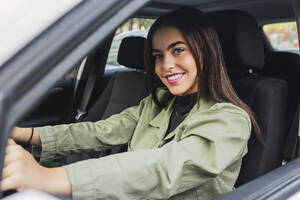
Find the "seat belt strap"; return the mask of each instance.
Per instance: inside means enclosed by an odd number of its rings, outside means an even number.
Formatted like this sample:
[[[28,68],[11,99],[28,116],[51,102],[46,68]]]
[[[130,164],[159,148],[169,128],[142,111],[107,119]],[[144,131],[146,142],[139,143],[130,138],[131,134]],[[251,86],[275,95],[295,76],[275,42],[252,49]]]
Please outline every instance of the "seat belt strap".
[[[80,64],[77,70],[76,75],[73,82],[73,89],[74,87],[73,91],[72,100],[70,106],[71,109],[73,109],[75,105],[77,96],[78,96],[78,88],[80,80],[82,76],[84,67],[86,63],[87,57],[85,57],[80,63]],[[72,122],[73,120],[73,112],[69,112],[68,116],[67,118],[68,122]]]
[[[299,131],[299,105],[300,101],[297,106],[291,126],[289,130],[287,139],[284,151],[284,158],[285,162],[289,161],[295,158],[297,150],[298,139]]]
[[[77,110],[77,112],[75,118],[78,122],[86,113],[87,115],[87,107],[95,85],[97,74],[97,67],[95,62],[95,54],[92,54],[91,57],[87,58],[86,65],[87,70],[89,70],[87,81],[83,92],[81,101]]]

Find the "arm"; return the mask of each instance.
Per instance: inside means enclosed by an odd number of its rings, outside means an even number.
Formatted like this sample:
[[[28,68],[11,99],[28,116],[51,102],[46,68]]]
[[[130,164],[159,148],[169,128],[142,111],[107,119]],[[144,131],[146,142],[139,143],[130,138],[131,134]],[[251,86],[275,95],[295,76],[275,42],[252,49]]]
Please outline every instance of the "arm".
[[[84,122],[65,125],[49,126],[37,128],[41,143],[42,149],[38,147],[33,147],[33,152],[35,156],[40,157],[40,162],[43,163],[51,162],[55,159],[66,156],[73,153],[100,151],[111,148],[117,145],[125,144],[130,140],[142,111],[146,103],[151,99],[148,97],[141,101],[139,105],[125,109],[124,111],[119,114],[111,116],[110,118],[96,122]]]
[[[74,197],[88,198],[93,194],[105,198],[143,199],[144,198],[165,199],[177,194],[202,185],[215,178],[222,173],[229,167],[235,170],[234,176],[226,179],[232,187],[236,179],[241,159],[247,152],[247,144],[250,134],[249,118],[247,118],[238,113],[227,113],[228,115],[217,116],[209,114],[197,120],[197,125],[192,122],[191,125],[183,135],[184,138],[180,141],[172,141],[160,148],[156,149],[142,150],[113,155],[101,158],[84,161],[65,166],[69,175],[72,186],[72,192]],[[232,171],[228,173],[232,175]]]
[[[232,113],[228,115],[216,116],[208,115],[197,122],[198,126],[192,122],[183,139],[180,141],[173,141],[157,149],[142,150],[113,155],[101,158],[78,162],[61,168],[43,168],[33,160],[30,154],[21,154],[13,159],[8,155],[16,155],[8,152],[12,151],[7,147],[7,153],[1,186],[3,190],[14,189],[34,188],[50,192],[68,194],[72,191],[73,197],[92,198],[96,196],[106,198],[117,198],[140,199],[146,197],[150,197],[158,199],[165,199],[182,192],[200,186],[219,175],[230,166],[232,171],[232,166],[244,156],[247,150],[247,144],[250,134],[249,118],[247,118],[238,113]],[[233,186],[236,177],[231,177],[232,181]],[[20,163],[13,167],[13,163]],[[25,152],[18,149],[18,152]],[[231,170],[228,174],[232,174]]]
[[[26,128],[14,127],[11,134],[11,138],[15,141],[21,143],[26,143],[29,139],[31,135],[32,129],[30,128]],[[30,143],[32,145],[36,145],[40,146],[41,143],[39,133],[37,129],[35,128],[33,128],[33,136]]]
[[[108,119],[94,124],[92,123],[84,123],[69,125],[62,125],[54,127],[35,128],[31,144],[43,146],[44,154],[48,154],[54,157],[53,152],[46,152],[51,150],[48,143],[52,143],[55,154],[56,153],[74,150],[75,151],[79,149],[87,147],[90,148],[97,146],[103,147],[120,143],[125,143],[129,138],[133,131],[131,129],[135,128],[135,124],[144,106],[144,101],[142,101],[139,106],[132,107],[127,109],[118,115],[115,115]],[[6,150],[5,165],[1,182],[1,189],[5,191],[11,189],[21,190],[30,188],[35,189],[42,190],[47,192],[69,194],[71,193],[71,184],[67,173],[64,167],[52,168],[47,168],[38,164],[32,156],[19,145],[10,139]],[[31,128],[21,128],[15,127],[12,132],[11,137],[17,141],[23,143],[27,142],[30,137],[31,132]]]

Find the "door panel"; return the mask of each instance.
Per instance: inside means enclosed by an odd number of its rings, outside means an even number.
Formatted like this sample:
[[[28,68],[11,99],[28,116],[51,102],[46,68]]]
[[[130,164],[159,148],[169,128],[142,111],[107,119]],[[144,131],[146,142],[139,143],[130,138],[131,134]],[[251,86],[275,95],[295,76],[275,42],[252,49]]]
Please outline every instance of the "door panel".
[[[66,78],[48,92],[45,96],[32,110],[27,116],[18,123],[18,126],[25,127],[33,127],[46,125],[50,125],[66,123],[68,122],[67,118],[72,105],[73,82],[71,78]]]
[[[240,199],[247,200],[286,200],[297,192],[299,191],[300,185],[300,158],[299,158],[289,163],[270,172],[265,175],[258,178],[242,186],[231,192],[221,196],[215,200],[236,200]]]

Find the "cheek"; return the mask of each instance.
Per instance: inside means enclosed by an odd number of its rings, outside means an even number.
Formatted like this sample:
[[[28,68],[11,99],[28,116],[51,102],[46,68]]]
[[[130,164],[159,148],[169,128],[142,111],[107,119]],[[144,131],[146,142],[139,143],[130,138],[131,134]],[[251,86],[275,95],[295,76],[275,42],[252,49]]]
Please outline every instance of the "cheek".
[[[190,52],[187,52],[186,54],[181,57],[180,56],[179,62],[180,62],[182,67],[184,67],[188,70],[190,70],[188,71],[192,70],[192,68],[196,67],[196,63],[194,58]]]
[[[192,58],[191,57],[188,61],[187,65],[185,66],[189,66],[189,70],[192,76],[197,76],[197,70],[198,72],[197,67],[195,60]]]
[[[163,84],[166,84],[164,83],[165,79],[163,78],[162,77],[162,69],[159,67],[155,67],[155,73]]]
[[[197,70],[196,64],[195,66],[192,71],[193,71],[193,76],[196,77],[197,77],[197,73],[198,75]]]

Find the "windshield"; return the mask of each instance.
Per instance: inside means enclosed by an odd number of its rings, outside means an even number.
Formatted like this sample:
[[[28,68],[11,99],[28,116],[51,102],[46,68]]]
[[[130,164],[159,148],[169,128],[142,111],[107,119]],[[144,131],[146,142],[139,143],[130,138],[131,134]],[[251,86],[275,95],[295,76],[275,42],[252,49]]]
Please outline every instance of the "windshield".
[[[1,12],[0,25],[1,28],[0,33],[0,66],[23,47],[27,44],[40,33],[44,30],[51,24],[83,0],[42,0],[27,0],[25,1],[13,0],[0,1],[0,14]]]

